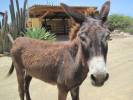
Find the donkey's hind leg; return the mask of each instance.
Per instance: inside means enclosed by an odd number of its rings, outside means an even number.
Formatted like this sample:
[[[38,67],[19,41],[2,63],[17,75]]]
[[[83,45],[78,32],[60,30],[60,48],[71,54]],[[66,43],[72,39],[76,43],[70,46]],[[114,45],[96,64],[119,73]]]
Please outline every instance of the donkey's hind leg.
[[[25,71],[23,66],[20,61],[21,60],[16,60],[18,59],[13,57],[12,60],[13,60],[13,64],[16,70],[16,74],[18,83],[18,88],[20,99],[20,100],[24,100],[24,93],[25,95],[24,90],[24,79]]]
[[[24,73],[23,69],[17,67],[16,70],[17,77],[18,83],[18,87],[20,98],[22,100],[24,100]]]
[[[74,88],[70,91],[72,99],[73,100],[79,100],[79,87],[75,87],[77,88]]]
[[[26,97],[26,100],[31,100],[30,94],[29,91],[29,86],[32,79],[32,77],[26,74],[25,77],[25,91],[26,95],[25,93]]]

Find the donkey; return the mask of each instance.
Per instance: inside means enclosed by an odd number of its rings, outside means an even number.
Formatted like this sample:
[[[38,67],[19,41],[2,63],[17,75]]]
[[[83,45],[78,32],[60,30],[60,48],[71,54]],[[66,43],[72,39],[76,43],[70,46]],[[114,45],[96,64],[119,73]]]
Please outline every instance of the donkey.
[[[16,73],[18,82],[18,86],[20,98],[22,100],[26,97],[26,100],[31,100],[30,94],[29,91],[29,86],[32,79],[32,77],[34,77],[48,83],[52,84],[56,84],[58,88],[58,100],[66,100],[67,95],[69,91],[70,91],[72,98],[72,100],[79,100],[79,87],[85,79],[87,77],[88,71],[93,86],[103,86],[103,85],[107,79],[108,81],[109,75],[106,69],[106,63],[108,47],[107,39],[110,33],[105,25],[110,8],[110,1],[106,1],[103,5],[98,17],[96,18],[86,17],[65,4],[61,4],[61,5],[65,11],[75,22],[79,23],[80,27],[76,34],[78,35],[71,41],[63,42],[50,42],[32,39],[24,37],[20,37],[16,39],[13,43],[11,50],[11,54],[13,63],[8,74],[9,75],[13,74],[12,73],[14,68],[16,69]]]

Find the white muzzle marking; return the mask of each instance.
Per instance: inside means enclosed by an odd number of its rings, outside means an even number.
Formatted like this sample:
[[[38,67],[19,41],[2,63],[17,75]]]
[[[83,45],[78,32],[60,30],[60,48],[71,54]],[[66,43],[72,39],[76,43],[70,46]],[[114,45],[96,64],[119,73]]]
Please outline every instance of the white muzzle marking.
[[[93,57],[89,62],[88,60],[89,71],[89,75],[94,74],[102,74],[103,72],[103,74],[107,72],[106,68],[106,64],[104,58],[101,56],[96,56],[98,57]]]

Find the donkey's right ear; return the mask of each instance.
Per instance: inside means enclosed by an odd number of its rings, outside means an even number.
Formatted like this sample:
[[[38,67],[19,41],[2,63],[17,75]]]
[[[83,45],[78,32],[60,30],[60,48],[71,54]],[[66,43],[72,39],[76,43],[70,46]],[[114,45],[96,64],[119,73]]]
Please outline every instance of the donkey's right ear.
[[[100,11],[100,18],[104,23],[106,21],[110,10],[110,5],[111,1],[109,0],[107,0],[103,5]]]
[[[76,11],[72,8],[68,6],[65,4],[62,3],[60,4],[61,6],[64,10],[67,15],[68,13],[68,17],[69,16],[76,22],[80,24],[82,24],[83,21],[84,23],[85,18],[86,17],[82,14]]]

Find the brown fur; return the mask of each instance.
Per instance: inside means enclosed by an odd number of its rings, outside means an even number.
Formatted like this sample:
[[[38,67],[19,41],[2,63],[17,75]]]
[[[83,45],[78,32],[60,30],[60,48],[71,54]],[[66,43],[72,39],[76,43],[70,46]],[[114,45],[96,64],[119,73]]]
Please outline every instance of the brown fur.
[[[77,37],[77,32],[79,31],[80,25],[77,23],[75,23],[70,30],[69,34],[69,38],[71,41]]]
[[[53,84],[57,84],[57,85],[60,90],[67,91],[71,90],[71,89],[80,85],[86,77],[88,72],[88,68],[85,60],[82,54],[82,50],[80,46],[78,38],[74,39],[71,43],[70,41],[66,42],[60,42],[50,43],[45,41],[31,39],[29,38],[21,37],[16,39],[11,50],[12,60],[13,58],[13,63],[16,69],[18,80],[19,85],[22,85],[23,83],[23,79],[20,78],[25,77],[25,72],[28,76],[33,77],[35,77],[43,81]],[[21,91],[23,87],[19,87]]]
[[[86,77],[89,70],[89,60],[94,57],[99,56],[103,56],[105,61],[106,61],[107,51],[108,51],[107,42],[108,31],[107,27],[103,27],[106,20],[103,19],[107,19],[107,17],[109,10],[110,5],[110,1],[106,1],[100,13],[100,15],[98,19],[87,17],[81,14],[76,12],[71,8],[64,4],[61,4],[63,7],[66,13],[70,16],[76,21],[74,22],[80,23],[74,26],[71,31],[70,38],[71,41],[61,42],[50,42],[32,39],[24,37],[17,38],[13,43],[12,50],[11,48],[11,53],[13,64],[9,72],[9,76],[13,71],[13,67],[15,67],[17,76],[18,84],[20,99],[25,100],[24,99],[26,95],[26,100],[31,100],[29,90],[30,80],[31,82],[32,77],[34,77],[51,84],[57,84],[58,90],[58,100],[66,100],[67,95],[69,91],[70,91],[72,98],[72,100],[79,100],[79,87]],[[108,78],[108,74],[104,73],[104,76],[102,72],[102,78],[93,75],[94,73],[91,76],[91,78],[95,86],[102,86],[104,83]],[[104,9],[104,8],[108,8],[109,9]]]

